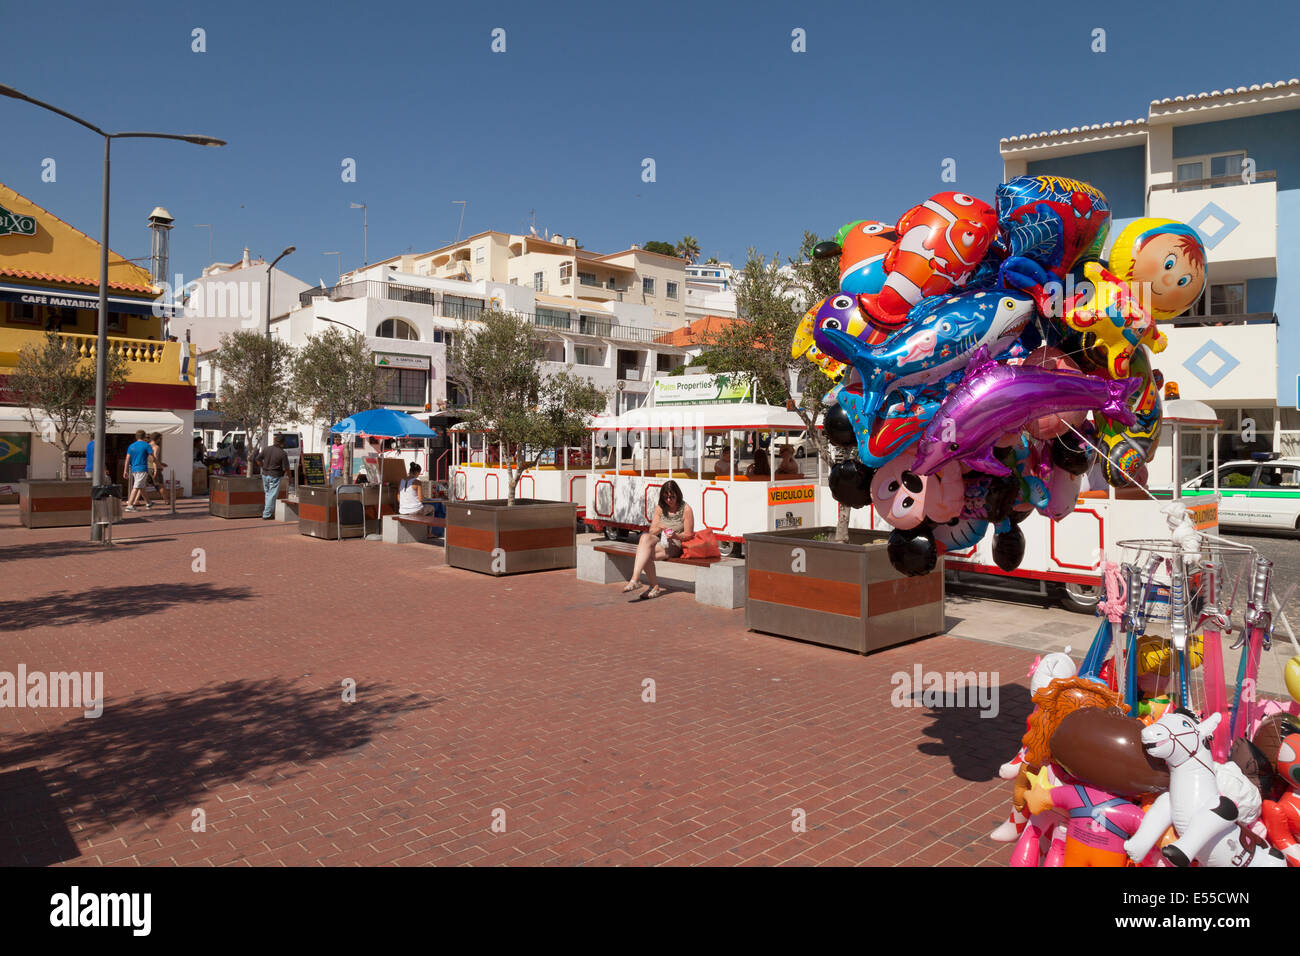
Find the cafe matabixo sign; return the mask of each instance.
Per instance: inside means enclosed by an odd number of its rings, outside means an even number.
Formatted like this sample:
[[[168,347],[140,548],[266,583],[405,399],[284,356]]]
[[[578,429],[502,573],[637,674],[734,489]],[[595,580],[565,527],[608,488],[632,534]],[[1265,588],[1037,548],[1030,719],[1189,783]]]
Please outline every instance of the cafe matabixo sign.
[[[737,374],[709,374],[705,375],[685,375],[654,379],[654,405],[676,405],[738,403],[743,402],[750,389],[750,382],[748,376]]]
[[[27,236],[36,236],[36,221],[34,217],[14,213],[0,206],[0,236],[14,235]]]

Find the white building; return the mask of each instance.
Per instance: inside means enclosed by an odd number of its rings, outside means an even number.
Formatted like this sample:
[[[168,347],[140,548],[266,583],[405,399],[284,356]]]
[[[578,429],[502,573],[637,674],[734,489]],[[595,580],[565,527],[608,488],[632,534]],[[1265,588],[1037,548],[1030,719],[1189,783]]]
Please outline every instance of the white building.
[[[685,284],[686,296],[684,306],[687,319],[693,320],[709,316],[732,317],[736,316],[736,303],[734,283],[734,270],[731,263],[712,262],[701,264],[688,264],[685,269]]]
[[[555,296],[512,282],[445,279],[400,272],[396,262],[388,261],[349,273],[338,286],[302,290],[291,310],[272,318],[271,333],[298,347],[333,324],[364,334],[377,363],[392,369],[380,404],[419,416],[463,404],[464,398],[447,378],[447,346],[465,321],[472,321],[490,307],[528,317],[544,334],[547,370],[567,369],[588,378],[610,395],[608,411],[621,411],[645,404],[654,377],[685,363],[688,350],[668,343],[666,333],[655,329],[654,309],[642,304],[614,300],[594,301]],[[198,390],[203,408],[219,395],[220,377],[211,351],[198,357]],[[326,423],[296,423],[309,452],[324,449]]]
[[[239,329],[261,329],[265,328],[267,263],[263,258],[251,258],[246,247],[241,260],[231,263],[215,262],[204,268],[201,277],[184,285],[184,308],[170,324],[168,331],[182,341],[193,342],[200,353],[218,348],[221,337]],[[283,315],[298,305],[298,296],[310,286],[278,267],[272,270],[271,295],[271,315]]]

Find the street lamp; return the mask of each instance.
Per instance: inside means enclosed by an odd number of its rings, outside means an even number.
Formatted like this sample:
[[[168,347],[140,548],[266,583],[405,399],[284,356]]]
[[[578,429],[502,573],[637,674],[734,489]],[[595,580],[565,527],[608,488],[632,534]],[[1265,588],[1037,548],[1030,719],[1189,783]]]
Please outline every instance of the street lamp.
[[[104,155],[97,341],[96,348],[95,445],[92,467],[93,480],[96,484],[104,479],[104,456],[106,437],[106,376],[109,218],[111,144],[113,139],[141,138],[177,140],[197,145],[217,147],[227,145],[224,140],[202,135],[147,132],[130,132],[108,133],[91,123],[73,114],[25,94],[9,86],[0,84],[0,95],[24,101],[67,118],[104,138]],[[103,540],[102,527],[92,520],[91,529],[91,541],[96,542]]]
[[[291,245],[285,248],[267,267],[266,290],[265,335],[269,346],[271,338],[270,320],[271,316],[271,294],[272,274],[275,266],[280,260],[296,251],[296,247]],[[264,450],[270,446],[270,422],[268,421],[265,426],[264,433],[262,437],[262,446]],[[251,458],[248,466],[251,474]]]
[[[366,204],[351,202],[350,208],[363,210],[363,266],[368,264],[368,209]]]

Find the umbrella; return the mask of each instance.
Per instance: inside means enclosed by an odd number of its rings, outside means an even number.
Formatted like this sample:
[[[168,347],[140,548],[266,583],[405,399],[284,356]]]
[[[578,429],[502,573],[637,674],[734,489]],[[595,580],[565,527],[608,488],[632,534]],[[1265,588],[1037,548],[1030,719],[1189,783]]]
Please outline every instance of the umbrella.
[[[385,408],[378,408],[361,412],[344,419],[330,428],[330,433],[366,437],[389,438],[433,438],[436,434],[428,426],[409,414]]]
[[[357,413],[344,419],[330,428],[332,434],[388,439],[411,438],[436,438],[436,433],[425,424],[409,414],[385,408],[377,408]],[[382,491],[380,491],[377,515],[382,516]],[[383,453],[380,449],[380,475],[383,475]]]

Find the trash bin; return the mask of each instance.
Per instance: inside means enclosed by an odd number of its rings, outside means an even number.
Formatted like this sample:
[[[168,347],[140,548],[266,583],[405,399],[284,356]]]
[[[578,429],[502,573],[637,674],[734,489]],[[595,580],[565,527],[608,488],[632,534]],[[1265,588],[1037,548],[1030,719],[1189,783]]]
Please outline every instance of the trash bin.
[[[439,501],[433,503],[434,516],[445,520],[446,516],[446,511],[445,504]],[[431,537],[441,540],[444,536],[444,529],[435,527],[430,529]]]

